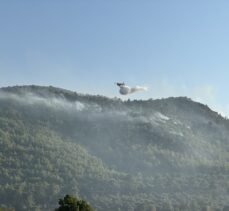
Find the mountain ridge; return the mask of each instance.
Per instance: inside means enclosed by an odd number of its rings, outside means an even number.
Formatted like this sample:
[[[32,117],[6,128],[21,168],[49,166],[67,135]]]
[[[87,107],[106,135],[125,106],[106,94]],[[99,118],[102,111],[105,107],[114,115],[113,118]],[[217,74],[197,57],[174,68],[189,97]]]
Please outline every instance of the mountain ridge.
[[[224,117],[217,112],[209,108],[208,105],[198,102],[192,100],[192,99],[185,96],[175,97],[170,97],[158,99],[154,99],[150,98],[147,100],[141,100],[137,99],[131,100],[129,99],[123,100],[120,98],[116,97],[112,98],[102,95],[83,94],[75,91],[71,91],[67,89],[55,87],[56,86],[50,86],[30,85],[18,85],[14,86],[0,87],[0,91],[8,91],[13,93],[16,92],[33,92],[39,90],[44,91],[43,93],[41,92],[36,93],[41,95],[46,93],[47,95],[47,91],[52,94],[57,94],[61,96],[62,97],[66,97],[67,100],[77,100],[77,97],[86,97],[95,98],[106,99],[114,102],[122,102],[126,103],[131,102],[149,102],[149,103],[153,101],[155,102],[162,101],[174,101],[175,103],[179,103],[179,101],[185,104],[190,103],[197,106],[203,111],[207,112],[211,112],[214,114],[220,116],[218,117],[224,120],[229,120],[225,117]],[[70,95],[74,96],[71,98],[69,98],[69,94]],[[75,99],[71,99],[74,98],[75,96]]]
[[[118,98],[109,98],[104,96],[86,95],[50,86],[46,87],[34,85],[30,86],[19,86],[0,88],[0,165],[3,170],[0,174],[0,208],[2,204],[20,210],[54,210],[54,203],[61,194],[71,193],[87,199],[96,210],[128,210],[133,211],[142,210],[150,210],[154,207],[165,210],[200,210],[205,206],[211,206],[215,209],[220,209],[229,203],[229,199],[227,195],[229,191],[228,177],[229,169],[229,143],[228,120],[219,115],[207,106],[184,97],[142,100],[129,100],[123,101]]]

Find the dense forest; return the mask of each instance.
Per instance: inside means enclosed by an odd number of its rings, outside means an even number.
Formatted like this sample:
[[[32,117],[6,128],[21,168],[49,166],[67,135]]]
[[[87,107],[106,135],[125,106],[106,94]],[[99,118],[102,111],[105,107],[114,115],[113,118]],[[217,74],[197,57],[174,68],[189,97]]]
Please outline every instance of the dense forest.
[[[59,88],[34,86],[15,86],[15,87],[0,88],[0,207],[19,211],[30,210],[34,211],[45,210],[55,210],[57,199],[66,194],[73,194],[86,200],[98,211],[147,211],[156,210],[197,211],[210,207],[214,210],[221,210],[229,204],[229,121],[210,109],[205,105],[193,101],[185,97],[150,100],[122,100],[118,98],[109,98],[102,96],[84,95]]]

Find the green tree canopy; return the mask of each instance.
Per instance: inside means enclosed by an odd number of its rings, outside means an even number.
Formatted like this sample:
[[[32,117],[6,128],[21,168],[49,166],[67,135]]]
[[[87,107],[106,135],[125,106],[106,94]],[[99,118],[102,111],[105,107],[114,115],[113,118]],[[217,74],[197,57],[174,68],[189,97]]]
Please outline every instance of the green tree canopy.
[[[59,208],[55,209],[55,211],[93,211],[92,207],[85,201],[84,200],[80,200],[75,197],[70,195],[67,195],[63,198],[65,199],[59,199]]]

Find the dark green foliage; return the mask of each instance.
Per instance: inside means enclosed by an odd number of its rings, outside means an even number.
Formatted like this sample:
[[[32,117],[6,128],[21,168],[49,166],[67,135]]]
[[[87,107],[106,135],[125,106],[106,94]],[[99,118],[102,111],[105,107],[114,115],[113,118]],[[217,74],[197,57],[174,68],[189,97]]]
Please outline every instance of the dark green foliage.
[[[229,204],[229,122],[202,104],[196,103],[186,98],[171,98],[159,100],[135,101],[124,101],[98,96],[81,95],[76,93],[51,87],[24,86],[26,87],[11,87],[0,90],[0,207],[14,207],[16,211],[34,210],[53,210],[56,206],[56,200],[66,193],[80,196],[92,204],[95,210],[102,211],[119,211],[148,210],[155,207],[159,210],[197,211],[208,206],[219,209]]]
[[[83,200],[79,200],[73,196],[69,195],[66,195],[63,199],[59,199],[59,208],[55,209],[55,211],[93,211],[93,210],[89,204],[85,201]]]
[[[0,206],[0,211],[16,211],[14,209],[6,208],[1,208]]]

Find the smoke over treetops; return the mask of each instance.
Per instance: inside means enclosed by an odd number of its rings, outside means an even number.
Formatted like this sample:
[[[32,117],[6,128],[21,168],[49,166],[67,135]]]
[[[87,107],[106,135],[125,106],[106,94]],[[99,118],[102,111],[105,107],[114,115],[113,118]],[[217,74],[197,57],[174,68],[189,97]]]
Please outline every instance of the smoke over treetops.
[[[17,210],[22,210],[26,206],[34,206],[42,210],[53,207],[57,197],[68,192],[82,197],[91,202],[97,210],[139,210],[144,203],[150,210],[153,206],[162,208],[186,206],[185,210],[200,210],[211,203],[213,208],[221,208],[229,203],[228,191],[229,159],[228,155],[229,145],[228,121],[209,109],[208,107],[184,97],[155,100],[145,100],[123,101],[116,98],[112,99],[100,96],[83,95],[65,90],[52,87],[25,86],[2,88],[0,92],[0,164],[4,170],[0,172],[0,204],[12,205],[17,204]],[[19,199],[24,199],[24,195],[32,197],[33,205],[23,200],[14,201],[3,196],[11,193],[12,189]],[[50,204],[46,202],[46,192],[53,190],[50,199]],[[7,172],[13,172],[14,177],[10,178]],[[7,165],[13,161],[15,165]],[[42,193],[41,186],[46,191]],[[2,155],[5,159],[1,161]]]

